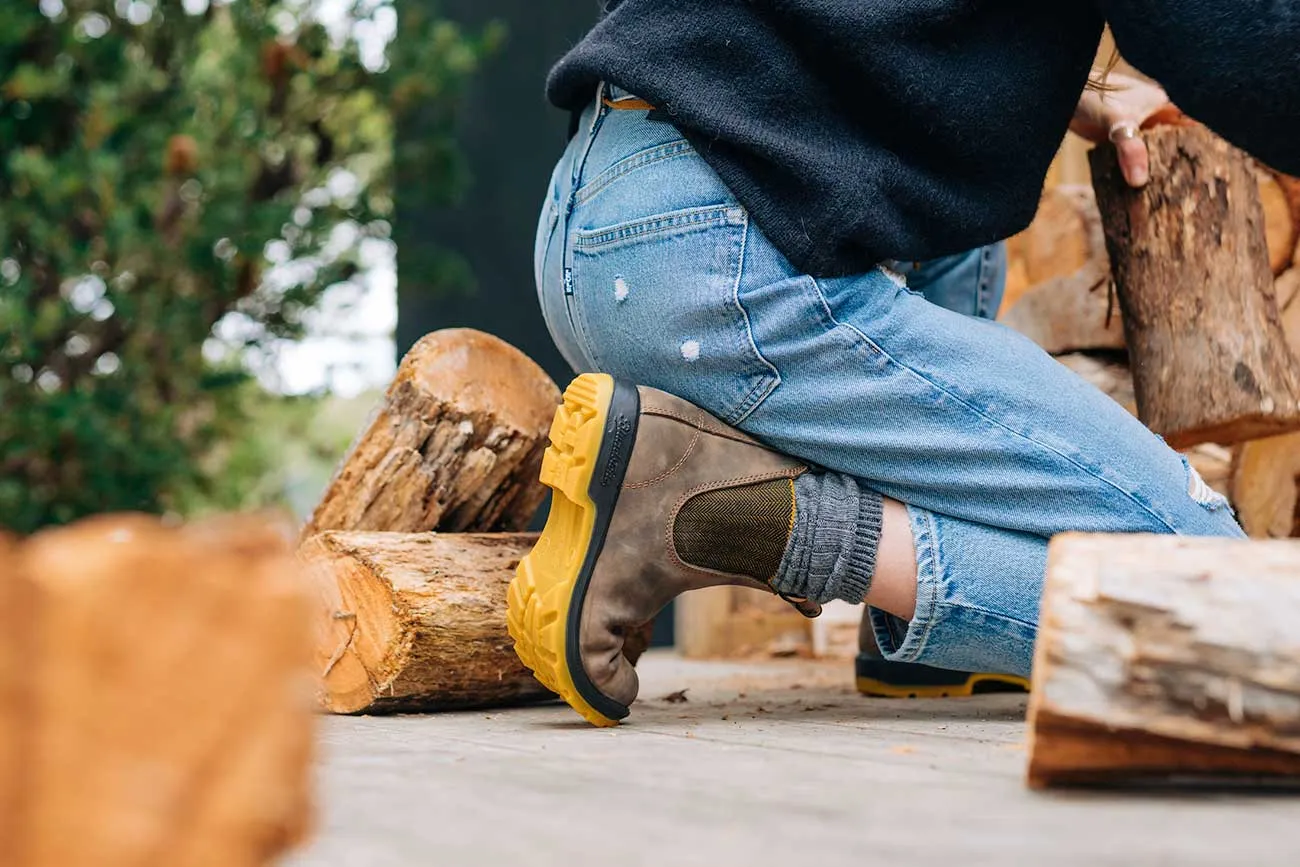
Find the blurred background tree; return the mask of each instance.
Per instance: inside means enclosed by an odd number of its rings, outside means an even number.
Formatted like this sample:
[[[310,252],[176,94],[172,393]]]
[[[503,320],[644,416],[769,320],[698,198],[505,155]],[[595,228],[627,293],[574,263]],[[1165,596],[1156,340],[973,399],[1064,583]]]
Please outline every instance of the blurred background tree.
[[[458,93],[501,35],[491,27],[469,34],[425,7],[402,16],[403,40],[375,57],[357,36],[397,15],[390,0],[343,0],[348,27],[330,32],[308,0],[25,0],[0,4],[0,525],[22,532],[108,509],[187,513],[277,500],[265,481],[277,469],[263,438],[319,435],[308,410],[266,399],[241,360],[262,345],[301,334],[304,318],[328,287],[352,278],[364,240],[389,237],[392,208],[391,151],[394,119],[418,106],[435,121],[421,145],[425,187],[455,197],[460,169],[453,128]]]

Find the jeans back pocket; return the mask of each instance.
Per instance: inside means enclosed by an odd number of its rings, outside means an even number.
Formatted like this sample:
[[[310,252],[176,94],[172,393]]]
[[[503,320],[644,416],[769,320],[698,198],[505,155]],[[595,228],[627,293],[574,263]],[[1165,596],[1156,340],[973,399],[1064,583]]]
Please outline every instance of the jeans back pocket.
[[[684,397],[734,426],[745,418],[779,384],[778,372],[755,347],[746,313],[736,298],[749,225],[745,210],[735,202],[687,208],[571,233],[575,324],[589,357],[605,372]]]

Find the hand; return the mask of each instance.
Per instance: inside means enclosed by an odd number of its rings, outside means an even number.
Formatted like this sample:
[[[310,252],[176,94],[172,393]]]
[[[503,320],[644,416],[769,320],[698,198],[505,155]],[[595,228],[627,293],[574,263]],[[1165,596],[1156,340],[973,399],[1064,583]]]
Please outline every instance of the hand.
[[[1106,79],[1108,87],[1106,91],[1087,90],[1083,93],[1070,126],[1073,132],[1097,144],[1113,141],[1117,149],[1121,171],[1131,187],[1143,187],[1149,180],[1149,158],[1146,146],[1138,133],[1148,119],[1170,105],[1169,97],[1161,87],[1127,75],[1112,72]]]

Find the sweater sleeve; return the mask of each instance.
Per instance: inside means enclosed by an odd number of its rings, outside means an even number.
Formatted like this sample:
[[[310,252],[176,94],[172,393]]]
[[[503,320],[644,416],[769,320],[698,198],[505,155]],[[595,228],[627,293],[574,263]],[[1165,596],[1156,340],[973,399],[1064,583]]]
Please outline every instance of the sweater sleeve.
[[[1182,110],[1269,165],[1287,173],[1300,174],[1300,0],[1097,0],[1125,59],[1160,82]]]

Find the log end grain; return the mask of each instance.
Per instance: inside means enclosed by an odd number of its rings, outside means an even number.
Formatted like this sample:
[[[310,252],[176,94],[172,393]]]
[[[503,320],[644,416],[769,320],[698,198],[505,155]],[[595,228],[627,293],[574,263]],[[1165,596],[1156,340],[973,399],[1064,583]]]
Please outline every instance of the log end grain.
[[[1274,172],[1262,166],[1257,166],[1257,177],[1261,202],[1264,211],[1269,261],[1274,274],[1280,275],[1290,268],[1300,242],[1300,198],[1297,194],[1295,179]]]
[[[425,335],[407,354],[371,419],[343,460],[300,536],[303,540],[326,530],[367,530],[391,532],[525,530],[546,495],[538,475],[551,420],[561,397],[555,383],[523,353],[496,337],[469,329],[450,329]]]
[[[1033,716],[1029,745],[1030,759],[1027,770],[1027,785],[1035,790],[1061,786],[1082,786],[1164,784],[1174,780],[1192,783],[1223,782],[1293,781],[1300,777],[1300,755],[1264,749],[1246,751],[1206,744],[1190,744],[1186,741],[1135,730],[1104,729],[1075,722],[1040,710]]]
[[[1288,538],[1300,534],[1297,518],[1300,507],[1300,433],[1246,442],[1235,451],[1231,473],[1231,496],[1238,519],[1246,533],[1255,538]]]
[[[1296,406],[1291,412],[1265,411],[1249,414],[1243,414],[1227,419],[1217,419],[1187,427],[1167,428],[1162,435],[1171,448],[1181,450],[1208,443],[1221,444],[1246,444],[1255,440],[1280,437],[1300,428],[1300,406]]]
[[[554,698],[518,660],[506,628],[507,586],[519,561],[536,542],[536,534],[423,534],[330,532],[315,536],[299,550],[318,592],[316,662],[322,675],[321,707],[335,713],[419,712],[525,704]]]
[[[320,705],[325,711],[344,714],[360,712],[373,705],[400,669],[405,643],[399,621],[400,611],[392,587],[385,582],[375,580],[362,559],[335,533],[324,533],[307,540],[298,551],[317,594],[314,667],[321,675]]]
[[[535,362],[518,349],[493,335],[467,328],[444,329],[425,335],[409,351],[394,380],[394,386],[409,382],[421,392],[458,407],[462,412],[494,417],[502,423],[524,431],[547,431],[561,396],[556,384]]]

